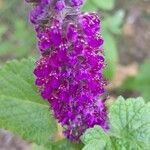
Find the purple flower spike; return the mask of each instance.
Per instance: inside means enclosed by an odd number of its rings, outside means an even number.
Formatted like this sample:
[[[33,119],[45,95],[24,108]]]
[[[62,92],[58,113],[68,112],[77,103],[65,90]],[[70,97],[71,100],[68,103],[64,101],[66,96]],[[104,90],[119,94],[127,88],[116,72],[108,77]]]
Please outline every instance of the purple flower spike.
[[[102,37],[100,35],[100,19],[96,13],[81,13],[79,8],[83,4],[83,0],[42,0],[40,1],[36,1],[36,5],[31,14],[31,22],[33,23],[38,39],[38,46],[41,52],[41,56],[36,65],[34,72],[36,79],[35,83],[39,89],[41,96],[48,101],[55,117],[64,129],[64,135],[72,141],[78,142],[80,140],[80,136],[84,133],[86,129],[93,127],[95,125],[100,125],[105,131],[108,129],[107,114],[107,109],[105,105],[105,100],[104,96],[107,83],[104,78],[102,73],[105,66],[105,60],[102,49],[103,41]]]

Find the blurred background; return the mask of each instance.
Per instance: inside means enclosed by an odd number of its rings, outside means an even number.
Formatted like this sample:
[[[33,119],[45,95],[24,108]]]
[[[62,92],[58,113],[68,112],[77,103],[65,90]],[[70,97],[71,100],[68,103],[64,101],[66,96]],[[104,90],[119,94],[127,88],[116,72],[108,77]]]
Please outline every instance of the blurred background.
[[[105,41],[104,47],[107,66],[104,72],[105,77],[108,79],[109,83],[107,89],[110,99],[113,100],[120,95],[122,95],[126,98],[131,97],[143,96],[145,99],[145,101],[150,101],[150,0],[86,0],[83,11],[97,11],[102,21],[102,25],[101,33]],[[38,55],[36,48],[36,39],[32,28],[27,18],[30,9],[28,5],[22,0],[0,0],[0,65],[1,67],[4,63],[13,59],[20,59]],[[30,144],[23,141],[17,137],[6,131],[0,129],[0,150],[30,150]]]

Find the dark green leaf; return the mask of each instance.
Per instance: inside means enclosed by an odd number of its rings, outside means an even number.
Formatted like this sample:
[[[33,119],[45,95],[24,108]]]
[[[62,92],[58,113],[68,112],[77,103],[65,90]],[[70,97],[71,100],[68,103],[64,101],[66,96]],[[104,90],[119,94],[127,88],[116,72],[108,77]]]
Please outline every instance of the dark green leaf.
[[[34,59],[29,58],[31,59],[24,59],[20,61],[15,60],[6,64],[4,67],[0,68],[0,123],[0,128],[3,128],[13,132],[14,133],[19,135],[23,138],[27,140],[35,143],[40,145],[40,144],[44,145],[48,143],[50,140],[50,136],[51,136],[56,133],[56,129],[57,127],[56,123],[46,102],[41,98],[37,88],[34,84],[34,77],[32,72],[34,67]]]
[[[43,145],[47,144],[50,140],[51,135],[55,134],[56,132],[56,123],[52,116],[48,106],[33,102],[19,99],[18,101],[18,99],[2,96],[0,96],[0,128],[3,128],[7,130],[11,131],[16,134],[29,141],[34,142],[40,145],[40,144]]]
[[[86,146],[82,149],[85,150],[149,150],[150,144],[150,103],[145,104],[143,98],[131,98],[126,100],[122,97],[119,97],[109,108],[109,125],[110,129],[106,132],[103,131],[100,126],[95,126],[95,127],[91,129],[87,129],[87,130],[81,138],[81,139],[85,145]]]
[[[39,93],[37,88],[34,83],[34,78],[33,71],[35,64],[35,60],[31,58],[29,59],[24,59],[20,61],[15,60],[8,63],[0,69],[0,95],[3,95],[8,97],[15,98],[22,100],[27,100],[36,102],[41,103],[46,103],[41,97]]]
[[[126,100],[122,97],[119,97],[115,103],[110,107],[109,114],[110,129],[110,133],[113,143],[115,143],[116,146],[117,144],[117,149],[120,150],[120,149],[129,150],[135,149],[136,150],[143,150],[148,149],[150,140],[150,104],[145,104],[143,98],[130,98]]]
[[[103,130],[100,126],[94,126],[94,128],[88,129],[86,131],[82,137],[81,138],[82,141],[85,145],[86,146],[82,149],[85,150],[102,150],[107,149],[111,150],[111,142],[109,137]]]

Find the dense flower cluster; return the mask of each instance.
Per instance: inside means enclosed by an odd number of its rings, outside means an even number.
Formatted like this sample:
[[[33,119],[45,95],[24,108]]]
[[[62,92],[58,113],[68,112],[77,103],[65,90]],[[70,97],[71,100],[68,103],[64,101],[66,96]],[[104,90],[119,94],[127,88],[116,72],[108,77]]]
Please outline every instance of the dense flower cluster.
[[[35,6],[31,12],[30,19],[34,26],[37,33],[38,41],[38,46],[42,55],[34,71],[36,78],[36,85],[40,88],[41,96],[48,101],[53,111],[54,115],[64,128],[64,133],[66,137],[73,141],[78,141],[80,137],[86,129],[94,126],[95,125],[100,125],[106,131],[108,127],[107,120],[107,112],[103,97],[104,93],[104,88],[106,84],[102,74],[105,65],[102,46],[103,40],[99,33],[100,31],[100,20],[96,13],[80,13],[80,7],[83,3],[83,0],[25,0],[35,4]]]

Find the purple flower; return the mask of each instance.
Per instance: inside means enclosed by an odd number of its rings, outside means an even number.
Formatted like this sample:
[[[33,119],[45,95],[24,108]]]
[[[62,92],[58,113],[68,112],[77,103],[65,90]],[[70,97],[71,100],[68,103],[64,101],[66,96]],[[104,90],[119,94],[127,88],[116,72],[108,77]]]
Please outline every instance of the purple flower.
[[[44,12],[44,8],[42,6],[38,6],[34,8],[33,9],[30,14],[30,20],[33,24],[37,24],[39,19],[42,15]]]
[[[79,6],[83,4],[83,0],[69,0],[71,1],[71,5],[74,6]]]
[[[38,39],[38,46],[41,52],[41,57],[37,63],[34,73],[36,77],[35,83],[39,88],[42,97],[48,101],[53,112],[55,117],[58,121],[63,126],[64,130],[64,135],[69,139],[73,141],[79,141],[80,136],[83,134],[86,129],[94,126],[95,125],[100,125],[104,130],[108,130],[107,115],[107,111],[103,97],[105,92],[105,87],[107,83],[103,77],[103,70],[105,66],[105,61],[102,47],[103,43],[103,39],[100,35],[100,21],[98,16],[94,13],[80,13],[79,6],[83,4],[83,0],[72,0],[68,1],[60,0],[57,1],[51,0],[46,5],[42,3],[44,1],[40,1],[36,7],[32,17],[34,21],[30,20],[34,23]],[[44,23],[39,20],[44,20],[44,18],[49,21],[46,23]],[[67,12],[72,11],[71,14]],[[38,8],[39,6],[42,10]]]
[[[64,9],[65,8],[65,4],[64,0],[60,0],[58,1],[57,1],[55,5],[55,9],[60,11]]]

